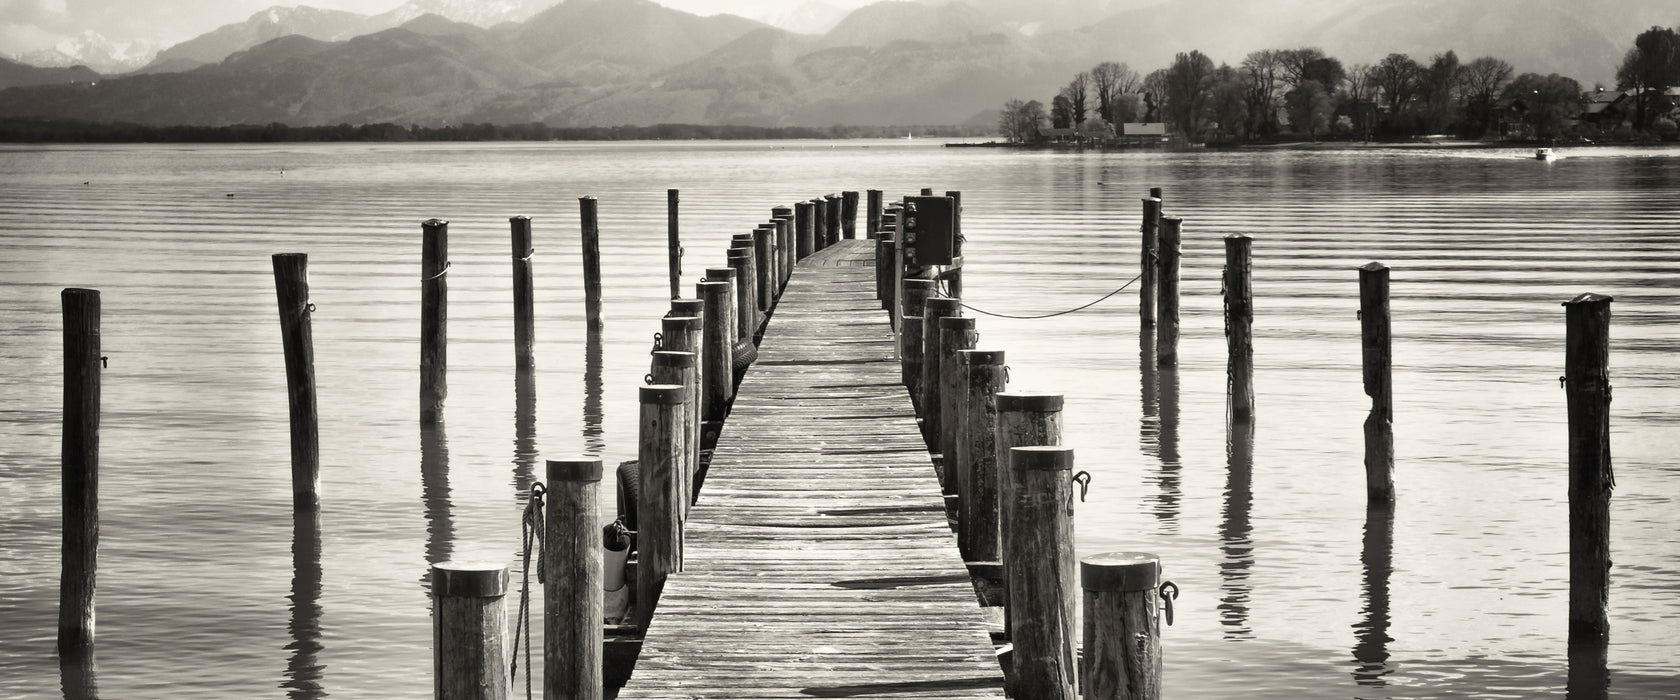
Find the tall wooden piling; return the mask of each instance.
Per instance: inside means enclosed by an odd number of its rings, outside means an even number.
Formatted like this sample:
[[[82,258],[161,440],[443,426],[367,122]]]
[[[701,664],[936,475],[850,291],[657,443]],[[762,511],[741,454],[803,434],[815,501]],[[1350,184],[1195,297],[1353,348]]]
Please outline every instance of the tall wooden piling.
[[[637,532],[638,559],[636,601],[638,624],[644,631],[650,622],[664,583],[669,574],[681,571],[683,562],[682,499],[680,492],[680,449],[683,427],[680,409],[686,398],[683,386],[654,384],[640,387],[639,461],[640,497]]]
[[[1569,641],[1575,644],[1603,644],[1608,640],[1609,626],[1606,610],[1609,590],[1610,555],[1609,546],[1611,493],[1615,485],[1611,459],[1609,426],[1611,391],[1609,376],[1609,335],[1612,297],[1588,293],[1565,302],[1567,327],[1564,383],[1568,407],[1570,574],[1569,615]]]
[[[604,605],[604,574],[598,488],[604,472],[601,459],[580,459],[546,462],[545,525],[542,568],[544,573],[543,656],[543,697],[576,700],[600,700],[604,693],[602,663],[604,645],[600,627]]]
[[[311,311],[307,275],[307,254],[273,254],[272,260],[286,369],[290,428],[292,484],[294,508],[314,508],[318,505],[319,475],[319,441],[315,379],[313,359]]]
[[[795,204],[796,251],[798,260],[802,260],[816,251],[816,216],[815,203],[811,201],[802,201]]]
[[[824,196],[827,205],[826,212],[827,220],[826,231],[828,238],[828,245],[835,245],[842,237],[842,216],[843,200],[839,195],[832,194]]]
[[[731,248],[727,254],[728,265],[735,271],[735,291],[737,330],[737,342],[751,342],[755,337],[759,323],[757,302],[756,275],[753,264],[752,254],[749,248]]]
[[[1392,502],[1395,496],[1393,479],[1394,459],[1393,448],[1392,349],[1389,304],[1390,269],[1377,261],[1359,267],[1360,310],[1364,391],[1372,400],[1372,409],[1364,424],[1366,477],[1369,502]]]
[[[534,368],[534,301],[533,264],[534,250],[530,217],[516,216],[509,219],[511,232],[514,323],[515,367],[520,371],[528,371]]]
[[[871,239],[878,238],[881,230],[884,194],[882,190],[871,189],[866,191],[866,236]]]
[[[1157,308],[1156,296],[1158,287],[1159,230],[1162,212],[1162,201],[1153,195],[1142,200],[1141,253],[1139,288],[1140,320],[1142,326],[1152,328],[1155,324]]]
[[[602,299],[599,238],[600,234],[598,220],[598,202],[592,195],[579,198],[580,206],[582,253],[587,321],[589,327],[598,328],[603,326],[601,305]]]
[[[841,223],[844,239],[856,239],[856,223],[859,200],[859,191],[843,191],[842,196]]]
[[[962,259],[964,240],[961,227],[962,195],[961,191],[946,191],[945,196],[952,199],[952,244],[953,264],[940,275],[945,280],[949,295],[958,299],[962,298],[963,280]]]
[[[650,374],[653,384],[676,385],[684,388],[684,398],[677,411],[677,419],[681,422],[676,449],[678,460],[677,469],[679,503],[681,507],[681,522],[686,523],[686,516],[694,496],[694,480],[699,464],[699,437],[694,398],[698,392],[696,367],[697,359],[693,352],[663,350],[654,352]]]
[[[1080,577],[1083,594],[1083,642],[1084,656],[1080,684],[1085,697],[1121,700],[1159,700],[1162,663],[1159,610],[1160,560],[1154,554],[1134,552],[1116,552],[1091,556],[1080,560]]]
[[[733,270],[728,268],[707,268],[705,281],[697,284],[697,291],[706,305],[703,323],[702,376],[703,380],[702,417],[704,422],[721,421],[726,414],[733,395],[733,351],[736,340],[737,324],[734,317],[735,313]]]
[[[422,424],[441,421],[444,402],[447,396],[447,280],[446,275],[450,265],[447,252],[448,221],[430,219],[422,223],[423,233],[421,279],[422,283],[420,363],[420,411]]]
[[[931,452],[939,449],[940,404],[939,398],[942,354],[941,319],[961,316],[962,305],[959,299],[935,295],[924,300],[922,339],[923,346],[921,372],[914,390],[925,439]],[[954,484],[948,484],[945,489],[947,494],[955,493]]]
[[[663,346],[666,350],[691,353],[693,357],[694,376],[692,383],[684,383],[689,390],[686,402],[686,411],[690,419],[691,427],[687,437],[691,440],[688,446],[693,453],[688,476],[690,484],[694,484],[694,476],[700,465],[701,439],[702,435],[701,424],[705,409],[703,405],[705,399],[704,350],[704,321],[702,316],[672,316],[662,319]],[[688,503],[692,504],[693,490]],[[703,307],[698,313],[704,313]]]
[[[1162,217],[1159,232],[1158,304],[1156,336],[1157,346],[1156,360],[1160,366],[1176,366],[1178,361],[1179,317],[1179,287],[1181,226],[1182,219],[1175,217]]]
[[[997,422],[996,394],[1006,389],[1005,353],[1001,351],[963,350],[958,352],[964,407],[957,425],[955,469],[958,475],[959,503],[960,513],[958,535],[959,549],[965,561],[978,562],[1001,561],[998,534],[998,477],[995,433]]]
[[[775,280],[778,274],[775,270],[776,261],[773,255],[773,226],[767,228],[762,226],[755,230],[753,239],[758,303],[761,313],[767,313],[774,305],[777,287]]]
[[[902,361],[902,380],[914,400],[920,401],[919,385],[921,381],[924,343],[923,336],[923,315],[925,302],[934,293],[935,285],[933,280],[905,279],[903,283],[903,302],[899,354]]]
[[[435,699],[440,700],[505,700],[510,697],[511,685],[505,596],[508,582],[507,565],[451,561],[434,564],[430,570],[433,600]]]
[[[1228,348],[1228,393],[1232,421],[1246,421],[1252,419],[1254,398],[1253,375],[1252,324],[1253,320],[1252,293],[1251,237],[1244,235],[1231,235],[1224,238],[1226,259],[1223,275],[1225,330]]]
[[[1008,543],[1019,517],[1014,513],[1015,495],[1022,488],[1010,467],[1010,449],[1023,446],[1057,446],[1061,444],[1063,396],[1058,395],[999,392],[993,397],[997,412],[994,436],[995,462],[998,474],[999,528],[1000,542]],[[1004,544],[1004,600],[1010,600],[1008,550]],[[1012,634],[1012,612],[1005,608],[1005,634]]]
[[[828,203],[826,198],[819,197],[811,200],[813,207],[814,251],[819,251],[829,246],[829,238],[827,229],[828,219],[827,213]]]
[[[67,288],[61,292],[63,327],[63,387],[61,453],[61,577],[57,649],[61,657],[90,654],[95,637],[95,595],[99,529],[98,496],[99,429],[101,408],[101,299],[98,290]]]
[[[667,223],[668,235],[668,270],[671,298],[681,298],[682,248],[680,244],[679,189],[668,189],[667,196],[668,219]]]
[[[1054,700],[1076,700],[1078,670],[1074,652],[1074,615],[1075,597],[1073,523],[1074,496],[1071,476],[1073,449],[1059,446],[1024,446],[1010,449],[1010,470],[1019,488],[1012,496],[1012,510],[1019,518],[1006,540],[1005,566],[1008,570],[1015,697]]]
[[[974,348],[978,338],[974,317],[950,316],[940,319],[937,330],[939,338],[938,350],[939,360],[938,373],[934,380],[936,388],[932,395],[937,406],[938,422],[931,434],[942,460],[945,476],[945,493],[961,497],[965,490],[966,468],[958,459],[958,440],[965,418],[964,412],[967,405],[967,367],[961,363],[961,353]]]
[[[772,216],[777,226],[776,248],[779,259],[778,269],[780,273],[778,289],[786,286],[792,270],[797,261],[797,234],[795,228],[795,211],[793,207],[780,206],[772,208]]]

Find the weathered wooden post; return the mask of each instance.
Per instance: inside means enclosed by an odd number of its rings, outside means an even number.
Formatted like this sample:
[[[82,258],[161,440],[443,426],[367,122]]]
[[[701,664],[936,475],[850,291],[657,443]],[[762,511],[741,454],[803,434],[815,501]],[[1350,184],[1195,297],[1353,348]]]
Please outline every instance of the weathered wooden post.
[[[1162,217],[1159,232],[1158,304],[1156,338],[1157,342],[1157,363],[1162,366],[1176,366],[1178,361],[1179,317],[1179,282],[1181,229],[1182,219],[1175,217]]]
[[[961,191],[947,191],[944,195],[952,199],[952,263],[940,276],[945,279],[949,295],[955,298],[962,298],[963,283],[962,272],[963,261],[962,257],[964,240],[961,227],[962,195]]]
[[[757,283],[757,298],[760,311],[765,314],[774,306],[776,294],[776,279],[778,274],[775,270],[775,259],[773,255],[773,225],[769,227],[761,226],[753,233],[753,250],[755,257],[755,271]]]
[[[1009,584],[1010,636],[1013,643],[1014,693],[1015,697],[1051,700],[1076,700],[1078,667],[1075,660],[1073,631],[1075,598],[1073,523],[1073,449],[1059,446],[1020,446],[1010,449],[1010,470],[1019,488],[1012,496],[1012,510],[1019,518],[1005,542]]]
[[[939,448],[940,403],[938,393],[940,385],[943,340],[941,336],[940,319],[952,317],[960,317],[962,308],[960,300],[948,297],[934,295],[924,301],[923,314],[921,372],[914,389],[921,418],[924,438],[931,452]],[[948,494],[955,493],[954,484],[947,484],[944,491]]]
[[[587,322],[589,327],[598,328],[603,326],[601,305],[602,301],[598,214],[597,199],[591,195],[579,198],[582,241],[582,260],[584,268],[584,280]]]
[[[441,421],[444,402],[447,395],[447,284],[446,275],[449,268],[447,240],[448,221],[431,219],[423,222],[422,265],[421,276],[422,286],[420,362],[420,408],[422,425]]]
[[[842,237],[842,209],[843,205],[842,198],[835,194],[825,195],[827,223],[826,225],[827,245],[835,245]]]
[[[516,216],[509,219],[511,232],[514,318],[515,366],[518,371],[528,371],[534,368],[534,319],[533,262],[534,250],[530,217]]]
[[[679,219],[679,189],[668,189],[667,193],[668,215],[668,269],[671,298],[681,298],[681,268],[682,248],[680,244]]]
[[[637,528],[638,560],[636,602],[638,624],[644,631],[650,622],[665,580],[670,573],[681,571],[683,558],[682,505],[680,490],[680,450],[683,427],[681,412],[685,391],[682,386],[655,384],[640,387],[639,461],[640,497]]]
[[[1248,236],[1239,234],[1225,237],[1226,262],[1223,275],[1225,318],[1225,330],[1228,348],[1228,390],[1232,421],[1246,421],[1252,418],[1254,400],[1252,330],[1253,317],[1251,248],[1253,240]]]
[[[319,440],[311,325],[306,253],[272,255],[287,380],[290,427],[292,486],[295,508],[314,508],[318,505],[319,473]]]
[[[735,271],[735,290],[737,329],[737,343],[752,341],[756,334],[759,322],[757,304],[756,273],[753,267],[752,253],[749,248],[738,247],[730,249],[727,253],[728,266]]]
[[[997,412],[994,437],[995,461],[998,474],[999,531],[1000,542],[1008,543],[1019,517],[1014,512],[1015,494],[1023,489],[1010,466],[1010,449],[1023,446],[1057,446],[1061,443],[1063,396],[1059,395],[1000,392],[993,396]],[[1004,544],[1004,601],[1011,601],[1008,547]],[[1006,606],[1004,630],[1006,634],[1013,634],[1013,612]]]
[[[935,291],[934,280],[914,279],[903,280],[904,304],[902,311],[899,355],[902,359],[902,380],[914,400],[920,402],[919,384],[921,380],[924,342],[923,337],[923,315],[925,302]]]
[[[703,421],[709,423],[723,420],[733,395],[733,351],[736,340],[737,324],[735,319],[736,307],[733,296],[735,286],[732,268],[707,268],[705,281],[697,284],[697,290],[706,305],[703,324],[704,342],[701,374],[705,383],[702,398]]]
[[[1006,388],[1005,352],[1001,351],[963,350],[958,352],[963,384],[962,394],[965,405],[958,423],[956,469],[958,476],[960,513],[958,536],[959,548],[965,561],[976,562],[1001,561],[998,536],[998,477],[996,447],[997,408],[994,395]]]
[[[859,191],[842,191],[841,223],[845,239],[856,239],[856,223],[859,200]]]
[[[600,459],[548,460],[546,466],[545,526],[542,569],[544,573],[543,658],[543,697],[579,700],[600,700],[603,696],[603,640],[600,627],[604,605],[604,572],[598,489],[604,470]]]
[[[816,218],[815,203],[811,201],[802,201],[795,204],[795,225],[797,232],[797,240],[796,245],[797,259],[803,260],[817,250],[815,226]]]
[[[1610,554],[1609,545],[1611,493],[1615,485],[1611,459],[1609,425],[1611,394],[1609,375],[1609,335],[1612,297],[1587,293],[1564,304],[1567,320],[1565,374],[1561,379],[1566,389],[1569,425],[1569,494],[1570,560],[1569,639],[1571,643],[1602,644],[1608,641],[1609,626],[1606,611],[1609,589]]]
[[[692,380],[682,382],[688,390],[685,410],[690,420],[690,427],[687,434],[688,448],[692,453],[687,478],[691,487],[688,504],[692,504],[694,496],[695,473],[699,469],[702,446],[702,433],[701,424],[704,411],[704,322],[702,316],[672,316],[662,319],[663,348],[667,350],[692,353],[694,375]],[[656,383],[673,383],[661,381],[656,377]]]
[[[795,229],[795,211],[793,207],[780,206],[772,208],[772,216],[777,226],[776,248],[779,256],[779,272],[778,289],[785,287],[797,260],[797,235]]]
[[[870,238],[878,238],[881,230],[884,191],[876,189],[869,189],[866,193],[866,235]]]
[[[694,499],[694,475],[698,472],[699,456],[698,426],[695,417],[694,396],[697,392],[696,357],[694,353],[685,351],[660,350],[653,353],[650,375],[653,384],[682,386],[684,390],[684,400],[677,408],[677,418],[681,423],[678,434],[676,475],[678,479],[678,488],[681,522],[685,523],[688,510]]]
[[[433,598],[435,699],[440,700],[505,700],[510,697],[511,684],[505,599],[508,581],[508,566],[483,563],[450,561],[434,564],[431,569],[431,585]]]
[[[1114,552],[1083,558],[1080,564],[1080,578],[1083,591],[1083,665],[1080,682],[1084,697],[1123,700],[1159,700],[1162,663],[1159,607],[1161,579],[1159,558],[1152,554],[1137,552]]]
[[[63,388],[61,454],[61,578],[57,649],[61,658],[90,653],[95,637],[95,597],[99,526],[98,501],[98,468],[102,357],[101,352],[101,297],[96,289],[66,288],[61,293],[63,328]]]
[[[1394,465],[1392,411],[1392,348],[1389,303],[1390,269],[1377,261],[1359,267],[1360,308],[1359,315],[1362,328],[1362,358],[1364,391],[1372,400],[1372,409],[1364,425],[1366,478],[1369,502],[1392,502],[1395,496],[1393,478]]]
[[[959,496],[959,502],[965,491],[963,484],[967,477],[966,466],[958,460],[959,434],[965,420],[967,373],[967,367],[961,364],[961,353],[974,348],[978,338],[974,317],[949,316],[940,319],[937,331],[940,339],[938,347],[939,362],[936,389],[932,394],[938,409],[936,430],[930,433],[940,454],[945,476],[945,493]]]
[[[1158,284],[1159,231],[1162,209],[1162,203],[1160,198],[1153,196],[1143,199],[1140,276],[1139,284],[1140,322],[1142,326],[1152,328],[1155,322],[1157,307],[1156,297]]]

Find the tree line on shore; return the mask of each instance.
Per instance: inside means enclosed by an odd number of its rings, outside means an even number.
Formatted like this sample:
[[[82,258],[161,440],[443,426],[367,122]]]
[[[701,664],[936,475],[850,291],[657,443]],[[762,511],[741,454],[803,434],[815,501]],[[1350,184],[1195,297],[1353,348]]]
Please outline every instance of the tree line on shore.
[[[1122,135],[1121,124],[1163,122],[1188,141],[1222,143],[1289,138],[1405,139],[1421,135],[1450,134],[1467,138],[1497,137],[1536,140],[1589,136],[1589,129],[1577,122],[1587,98],[1577,80],[1556,74],[1521,73],[1499,57],[1483,56],[1464,62],[1452,49],[1421,62],[1404,53],[1392,53],[1373,64],[1347,64],[1315,47],[1252,51],[1237,66],[1218,64],[1198,50],[1177,54],[1171,65],[1142,76],[1122,62],[1104,62],[1075,76],[1052,99],[1048,110],[1040,101],[1009,100],[999,114],[998,130],[1012,142],[1038,142],[1050,139],[1100,143]],[[1654,27],[1638,36],[1616,72],[1617,94],[1629,93],[1631,106],[1610,128],[1613,136],[1674,139],[1679,132],[1673,112],[1678,106],[1669,89],[1680,85],[1680,34],[1674,29]],[[1594,125],[1590,129],[1594,136],[1606,127]]]
[[[485,141],[730,140],[833,139],[850,138],[894,138],[904,136],[904,127],[857,126],[803,127],[770,127],[680,124],[632,125],[605,127],[552,127],[540,122],[517,124],[474,123],[438,126],[401,125],[386,123],[295,127],[284,124],[207,126],[166,126],[37,119],[0,119],[0,142],[43,143],[213,143],[336,142]],[[985,135],[989,130],[983,127],[928,126],[913,128],[917,134],[932,137],[960,137]]]

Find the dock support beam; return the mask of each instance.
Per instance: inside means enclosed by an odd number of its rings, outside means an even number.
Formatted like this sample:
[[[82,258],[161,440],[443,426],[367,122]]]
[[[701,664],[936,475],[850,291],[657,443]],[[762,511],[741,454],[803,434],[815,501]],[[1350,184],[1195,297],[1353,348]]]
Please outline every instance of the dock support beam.
[[[447,396],[447,275],[450,265],[448,259],[448,221],[431,219],[423,222],[422,262],[421,277],[422,282],[420,364],[420,418],[423,425],[441,422],[444,402]]]
[[[1362,358],[1364,391],[1372,400],[1372,408],[1364,424],[1366,480],[1369,503],[1391,503],[1395,497],[1393,478],[1394,465],[1392,411],[1392,346],[1389,304],[1389,267],[1378,262],[1372,262],[1359,268],[1360,308],[1359,315],[1362,331]]]
[[[1609,588],[1610,554],[1609,550],[1610,498],[1615,484],[1611,461],[1609,422],[1611,394],[1608,367],[1612,297],[1594,294],[1583,294],[1564,304],[1566,311],[1566,350],[1564,382],[1568,406],[1569,504],[1570,560],[1569,641],[1576,644],[1604,644],[1608,641],[1609,625],[1606,610]]]
[[[601,629],[604,602],[604,569],[598,493],[604,467],[598,458],[547,462],[543,570],[545,574],[543,634],[543,697],[575,700],[600,700],[604,694],[602,665],[604,645]]]
[[[681,468],[679,455],[683,428],[681,408],[686,397],[683,386],[654,384],[640,387],[639,470],[641,502],[638,509],[637,621],[645,631],[652,618],[663,585],[669,574],[683,570],[682,499],[678,472]]]
[[[468,562],[444,562],[433,565],[430,573],[434,606],[434,662],[435,696],[436,700],[508,700],[511,691],[506,602],[508,566]]]
[[[1072,448],[1056,446],[1029,446],[1010,449],[1010,470],[1019,488],[1012,496],[1012,511],[1020,517],[1005,543],[1012,624],[1014,697],[1050,700],[1076,700],[1077,676],[1073,624],[1075,599],[1074,578]]]
[[[296,509],[312,509],[318,506],[319,476],[319,436],[311,321],[312,305],[309,301],[306,253],[272,255],[288,390],[293,502]]]
[[[994,441],[999,484],[998,489],[1000,541],[1004,543],[1004,601],[1012,601],[1010,571],[1015,565],[1009,561],[1008,543],[1020,518],[1014,511],[1017,495],[1023,488],[1010,466],[1011,449],[1024,446],[1057,446],[1061,444],[1063,396],[1058,395],[999,392],[994,397],[997,413],[997,423]],[[1005,634],[1013,635],[1013,602],[1005,610]]]
[[[1178,365],[1178,345],[1180,325],[1179,308],[1179,283],[1182,219],[1174,217],[1162,217],[1159,231],[1158,308],[1156,323],[1157,364],[1164,367]]]
[[[101,409],[101,298],[98,290],[70,288],[61,291],[63,326],[63,403],[61,451],[62,509],[60,601],[57,646],[61,660],[91,655],[95,634],[95,591],[99,536],[98,490],[99,432]]]
[[[1081,687],[1086,697],[1120,700],[1159,700],[1162,663],[1159,608],[1160,562],[1154,554],[1118,552],[1087,557],[1080,562],[1080,577],[1084,595],[1083,645],[1084,653]]]
[[[964,350],[958,353],[965,406],[958,424],[956,466],[958,475],[960,515],[958,537],[959,547],[965,562],[1001,562],[999,535],[998,473],[995,450],[997,417],[995,394],[1006,389],[1005,355],[1004,351]]]
[[[579,199],[581,224],[582,256],[587,322],[589,328],[599,328],[603,327],[599,236],[600,232],[598,220],[598,202],[594,196],[586,196]]]
[[[530,218],[524,216],[510,217],[512,252],[515,364],[517,371],[529,371],[534,369],[534,340],[535,336],[534,319],[533,262],[534,250]]]
[[[1228,393],[1231,419],[1235,421],[1252,420],[1254,404],[1252,330],[1253,318],[1252,289],[1251,238],[1245,235],[1231,235],[1224,238],[1226,259],[1223,275],[1225,326],[1228,349]]]

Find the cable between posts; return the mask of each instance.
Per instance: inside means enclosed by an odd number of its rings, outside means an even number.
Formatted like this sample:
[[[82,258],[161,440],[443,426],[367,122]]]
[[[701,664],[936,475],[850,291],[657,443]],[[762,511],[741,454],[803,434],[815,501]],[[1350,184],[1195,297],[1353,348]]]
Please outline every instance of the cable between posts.
[[[1071,309],[1040,315],[1015,315],[992,312],[977,308],[966,303],[962,303],[963,307],[980,314],[995,317],[1020,320],[1035,320],[1055,317],[1075,313],[1092,307],[1118,294],[1126,289],[1141,278],[1141,273],[1117,289],[1091,302]]]

